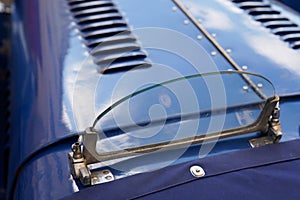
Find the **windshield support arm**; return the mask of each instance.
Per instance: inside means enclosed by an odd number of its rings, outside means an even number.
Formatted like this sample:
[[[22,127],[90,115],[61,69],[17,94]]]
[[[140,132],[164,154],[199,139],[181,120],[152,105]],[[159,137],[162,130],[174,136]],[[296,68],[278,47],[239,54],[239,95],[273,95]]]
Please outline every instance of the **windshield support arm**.
[[[93,172],[89,168],[92,164],[115,159],[126,157],[143,155],[144,154],[154,152],[161,149],[168,150],[177,149],[192,144],[198,144],[217,139],[226,138],[233,136],[245,134],[247,133],[260,131],[264,136],[250,141],[252,147],[256,147],[268,144],[280,142],[279,141],[282,135],[281,127],[279,119],[280,114],[279,103],[279,96],[275,96],[268,99],[264,108],[255,124],[242,128],[237,128],[223,131],[219,133],[211,133],[190,138],[181,139],[170,142],[165,142],[138,147],[116,151],[101,154],[97,154],[96,147],[98,139],[98,134],[96,130],[92,128],[87,128],[84,135],[79,140],[79,141],[72,146],[72,152],[69,153],[69,163],[72,175],[75,179],[79,179],[83,185],[93,185],[114,180],[112,173],[108,170],[102,170],[102,172]]]
[[[277,102],[276,107],[275,107],[271,116],[268,123],[268,128],[264,135],[262,137],[250,140],[249,142],[251,146],[252,147],[256,147],[263,146],[267,144],[269,144],[278,143],[280,140],[282,136],[282,130],[279,118],[280,117],[280,113],[279,102]]]

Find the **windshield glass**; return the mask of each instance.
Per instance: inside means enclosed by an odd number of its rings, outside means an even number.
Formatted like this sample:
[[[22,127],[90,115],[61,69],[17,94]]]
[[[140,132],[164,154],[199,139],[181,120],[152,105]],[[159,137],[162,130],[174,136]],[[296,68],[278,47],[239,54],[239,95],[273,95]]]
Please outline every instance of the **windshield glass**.
[[[261,76],[249,73],[233,71],[227,71],[225,72],[219,72],[193,75],[167,81],[159,84],[147,85],[142,86],[135,92],[116,101],[98,116],[93,125],[98,134],[98,139],[96,147],[96,152],[100,154],[161,143],[170,143],[173,141],[184,140],[212,133],[218,133],[222,131],[245,127],[249,126],[256,122],[268,98],[275,96],[274,87],[268,80]]]

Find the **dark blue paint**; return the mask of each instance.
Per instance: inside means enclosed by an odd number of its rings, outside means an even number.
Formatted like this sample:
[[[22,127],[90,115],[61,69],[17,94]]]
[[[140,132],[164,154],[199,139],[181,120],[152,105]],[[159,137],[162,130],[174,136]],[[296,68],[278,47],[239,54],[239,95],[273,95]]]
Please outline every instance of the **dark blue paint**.
[[[217,156],[208,157],[201,159],[192,161],[174,166],[170,166],[160,170],[129,177],[109,183],[88,188],[77,193],[66,197],[65,200],[100,198],[109,199],[183,199],[195,199],[195,197],[202,199],[230,199],[234,198],[241,199],[281,199],[285,198],[292,199],[299,199],[300,195],[298,191],[300,184],[299,175],[300,153],[298,149],[299,145],[299,140],[274,145],[270,145],[259,148],[230,153]],[[195,165],[203,168],[206,173],[204,177],[195,178],[190,171],[190,167]]]
[[[7,133],[9,112],[8,111],[9,100],[8,96],[9,94],[9,90],[8,81],[9,75],[7,67],[8,66],[9,46],[9,41],[10,21],[10,15],[6,13],[0,13],[0,69],[0,124],[0,157],[2,158],[2,162],[0,162],[0,199],[4,196],[6,180],[7,166],[4,165],[7,163],[7,142],[8,138]]]
[[[58,140],[66,135],[82,131],[85,127],[90,126],[95,116],[94,113],[90,113],[90,103],[95,100],[90,98],[85,92],[93,90],[92,80],[97,80],[99,76],[104,79],[106,91],[101,91],[103,95],[97,94],[95,105],[97,113],[107,106],[114,86],[124,73],[101,76],[97,71],[97,66],[91,63],[82,69],[83,79],[77,80],[77,88],[80,98],[74,100],[72,90],[82,62],[86,57],[86,50],[82,45],[75,28],[71,23],[67,5],[65,1],[31,0],[16,0],[13,7],[12,58],[11,66],[12,70],[12,111],[10,135],[10,163],[9,182],[11,183],[15,171],[21,162],[30,154],[49,142]],[[281,94],[299,90],[299,70],[298,66],[299,52],[290,49],[275,37],[244,13],[235,9],[232,5],[228,6],[218,3],[221,1],[205,1],[205,5],[218,10],[222,14],[229,17],[234,24],[234,28],[221,30],[217,27],[209,27],[210,15],[215,13],[211,10],[207,10],[199,15],[204,21],[203,25],[208,31],[217,33],[217,41],[225,48],[230,48],[234,51],[230,55],[241,65],[248,65],[250,71],[264,74],[274,82],[277,91]],[[56,199],[72,193],[74,182],[70,179],[67,156],[70,146],[66,146],[64,150],[58,150],[48,154],[43,154],[40,158],[29,163],[19,177],[15,197],[21,199]],[[149,26],[169,28],[183,33],[192,38],[206,50],[208,55],[217,49],[206,39],[196,40],[196,36],[203,34],[191,23],[185,26],[184,22],[187,18],[179,9],[175,12],[171,10],[175,4],[170,1],[160,1],[155,4],[151,1],[131,0],[118,0],[117,3],[128,19],[130,25],[134,28],[149,27]],[[190,68],[182,68],[182,64],[188,66],[187,61],[177,55],[172,55],[168,53],[162,54],[157,50],[149,50],[149,58],[154,62],[161,63],[173,67],[183,75],[193,74],[195,71]],[[264,40],[260,43],[268,44],[273,41],[280,46],[267,58],[257,51],[255,44],[246,41],[254,35]],[[293,131],[293,137],[299,126],[299,120],[289,120],[290,112],[298,108],[297,104],[285,104],[282,109],[284,126]],[[231,142],[226,141],[215,148],[214,153],[248,148],[247,137]],[[210,56],[220,70],[226,70],[233,67],[218,53],[217,56]],[[75,112],[73,108],[73,101],[80,101],[79,117]],[[181,160],[183,161],[194,159],[194,154],[198,150],[193,150]],[[286,55],[285,59],[280,63],[275,63],[276,57]],[[198,1],[199,5],[203,5],[204,1]],[[283,139],[289,139],[286,135]],[[296,85],[292,80],[297,81]]]
[[[66,127],[62,120],[62,71],[64,58],[67,53],[69,32],[68,27],[69,23],[68,16],[62,7],[60,2],[48,1],[16,1],[12,13],[13,26],[12,35],[12,49],[14,50],[11,61],[12,74],[11,83],[12,96],[11,109],[12,110],[10,136],[10,150],[9,177],[13,177],[16,169],[24,158],[44,144],[56,139],[61,136],[75,132]]]
[[[280,0],[281,2],[293,9],[299,12],[300,12],[300,2],[295,0]]]
[[[262,75],[269,79],[275,86],[277,94],[284,94],[296,92],[300,91],[300,72],[299,68],[300,56],[300,51],[291,49],[286,42],[282,41],[279,36],[273,35],[270,30],[262,26],[261,23],[256,21],[243,10],[239,8],[231,1],[220,1],[216,0],[208,1],[203,1],[190,0],[186,1],[180,1],[189,8],[189,12],[197,19],[199,18],[203,21],[201,23],[208,32],[216,34],[216,41],[225,49],[230,49],[233,51],[229,54],[239,66],[248,66],[248,71],[254,72]],[[295,23],[300,25],[300,19],[298,15],[295,15],[280,7],[276,7],[276,10],[281,11],[282,15],[290,18]]]

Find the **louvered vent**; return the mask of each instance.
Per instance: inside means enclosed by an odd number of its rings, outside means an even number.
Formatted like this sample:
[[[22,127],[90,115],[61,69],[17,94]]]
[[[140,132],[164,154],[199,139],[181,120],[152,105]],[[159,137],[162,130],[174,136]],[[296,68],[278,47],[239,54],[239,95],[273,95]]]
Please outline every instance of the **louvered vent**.
[[[99,71],[102,73],[110,73],[129,70],[134,68],[147,67],[151,66],[150,62],[147,58],[145,51],[143,51],[136,38],[131,31],[123,17],[120,13],[118,9],[112,1],[113,0],[68,0],[68,4],[80,31],[81,34],[85,41],[86,46],[90,49],[90,52],[94,59],[94,61],[99,67]]]
[[[273,9],[269,2],[262,0],[232,0],[237,6],[246,11],[251,15],[252,15],[255,20],[261,22],[264,27],[271,29],[272,33],[280,36],[282,40],[289,43],[291,48],[296,49],[300,49],[300,27],[281,14],[280,11]]]

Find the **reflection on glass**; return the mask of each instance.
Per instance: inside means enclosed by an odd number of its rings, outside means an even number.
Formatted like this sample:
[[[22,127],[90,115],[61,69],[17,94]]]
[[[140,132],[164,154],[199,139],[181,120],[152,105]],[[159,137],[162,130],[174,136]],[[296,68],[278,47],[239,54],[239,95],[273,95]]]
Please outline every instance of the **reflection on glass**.
[[[192,138],[200,135],[249,126],[257,120],[268,98],[274,96],[274,89],[272,84],[266,79],[260,76],[249,73],[231,71],[233,72],[220,72],[194,75],[167,81],[163,83],[154,85],[147,85],[142,87],[134,93],[127,96],[114,103],[111,107],[101,113],[95,122],[93,127],[97,130],[99,137],[96,150],[99,154],[119,150],[179,140],[183,140],[187,138]]]

